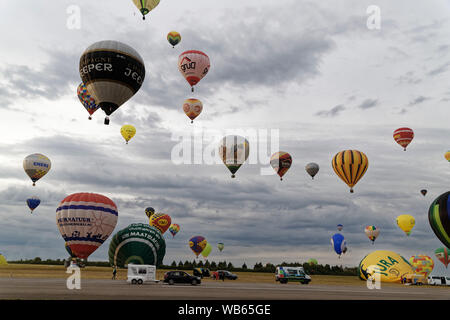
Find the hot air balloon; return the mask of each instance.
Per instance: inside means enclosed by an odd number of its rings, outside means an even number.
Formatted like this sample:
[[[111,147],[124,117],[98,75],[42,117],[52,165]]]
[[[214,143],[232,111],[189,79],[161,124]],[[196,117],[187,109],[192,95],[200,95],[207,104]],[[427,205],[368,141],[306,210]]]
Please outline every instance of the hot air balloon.
[[[108,252],[109,261],[112,266],[125,267],[129,264],[161,265],[166,251],[166,244],[163,235],[154,227],[140,223],[132,224],[116,233],[111,240]]]
[[[224,249],[224,243],[218,243],[218,245],[217,246],[220,252]]]
[[[350,192],[353,193],[353,188],[356,184],[363,176],[367,170],[368,166],[368,159],[366,155],[362,152],[355,150],[346,150],[340,152],[335,155],[332,161],[332,165],[335,172],[350,188]]]
[[[100,41],[91,45],[85,50],[80,59],[79,68],[80,76],[88,91],[93,97],[100,108],[106,113],[105,124],[109,124],[109,116],[135,94],[141,87],[145,77],[145,69],[144,62],[138,52],[131,47],[123,43],[116,41]]]
[[[312,258],[308,260],[308,264],[313,265],[317,265],[318,263],[318,261],[316,259]]]
[[[32,197],[31,197],[26,200],[27,204],[31,211],[32,214],[35,208],[36,209],[39,205],[41,201],[38,197],[34,196]]]
[[[427,190],[425,189],[423,189],[420,191],[423,196],[425,196],[427,194]]]
[[[346,242],[344,238],[340,233],[337,233],[333,235],[331,239],[331,243],[335,252],[339,255],[339,259],[342,253],[343,255],[347,250]]]
[[[397,225],[409,236],[411,232],[411,231],[415,224],[415,220],[413,216],[409,215],[401,215],[396,218]]]
[[[173,46],[173,49],[181,40],[181,36],[178,32],[174,31],[172,31],[167,34],[167,39],[169,43]]]
[[[180,230],[180,226],[177,224],[171,224],[169,228],[169,230],[173,236],[174,237],[179,231]]]
[[[167,231],[171,224],[171,217],[168,215],[164,213],[154,213],[150,218],[150,225],[155,227],[163,234]]]
[[[444,156],[446,160],[450,162],[450,151],[447,151]]]
[[[201,101],[197,99],[189,98],[191,99],[186,99],[183,103],[183,110],[187,116],[191,119],[191,123],[193,123],[193,120],[202,112],[203,106]]]
[[[449,256],[449,252],[448,248],[442,247],[435,250],[435,255],[445,266],[447,269],[449,262],[450,264]]]
[[[191,86],[193,93],[194,87],[208,72],[210,68],[210,61],[208,56],[204,53],[200,51],[196,50],[190,50],[182,53],[179,57],[178,62],[178,66],[179,70],[186,80]]]
[[[366,226],[365,229],[365,233],[368,238],[372,241],[372,244],[374,244],[374,242],[378,236],[380,231],[378,227],[374,226]]]
[[[130,125],[123,125],[121,128],[121,134],[125,140],[127,145],[128,143],[128,141],[132,138],[133,138],[136,132],[136,130],[134,126]]]
[[[88,93],[87,88],[84,84],[85,83],[80,83],[77,89],[77,95],[80,101],[85,108],[89,114],[89,115],[88,119],[91,120],[92,118],[92,114],[100,107],[95,103],[95,99]]]
[[[71,258],[76,258],[76,257],[72,251],[66,241],[65,246],[66,251],[69,253],[69,254]]]
[[[159,4],[160,0],[133,0],[133,2],[140,11],[142,15],[143,20],[145,20],[145,16]]]
[[[447,248],[450,248],[450,191],[442,194],[434,200],[430,206],[428,213],[428,219],[431,227],[438,238]]]
[[[201,253],[204,258],[206,259],[208,257],[212,250],[212,247],[210,243],[207,243],[206,247],[204,249]]]
[[[155,213],[155,209],[151,207],[147,207],[145,210],[145,212],[148,218],[149,218]]]
[[[393,135],[394,139],[398,144],[404,148],[404,151],[406,151],[406,147],[410,144],[414,137],[414,133],[412,129],[404,127],[403,127],[394,131]]]
[[[409,262],[411,265],[414,272],[414,273],[423,275],[426,280],[428,276],[432,271],[434,267],[434,263],[432,259],[428,256],[424,255],[416,255],[410,257]]]
[[[270,164],[275,171],[280,177],[280,180],[284,180],[282,178],[287,171],[288,171],[292,164],[292,158],[289,153],[281,151],[280,151],[273,154],[270,159]]]
[[[8,263],[5,257],[0,253],[0,265],[8,265]]]
[[[196,237],[192,237],[189,241],[189,245],[191,249],[196,255],[198,257],[199,254],[203,251],[207,244],[207,240],[204,237],[200,236],[194,236]]]
[[[367,280],[374,273],[379,274],[381,282],[400,282],[405,275],[413,273],[412,267],[405,258],[395,252],[383,250],[377,250],[365,256],[361,261],[358,268],[358,272],[360,280]]]
[[[86,259],[107,239],[114,229],[117,223],[118,215],[118,211],[114,202],[109,198],[99,194],[91,193],[76,193],[66,197],[59,205],[56,211],[56,223],[62,236],[73,253],[77,258]]]
[[[305,167],[306,172],[314,179],[314,176],[318,173],[319,169],[319,165],[315,163],[308,163]]]
[[[23,161],[23,167],[27,175],[29,176],[33,183],[33,186],[35,186],[35,182],[42,178],[43,176],[47,174],[51,167],[51,160],[44,155],[37,153],[27,156]]]
[[[219,154],[222,160],[225,165],[230,171],[232,173],[231,177],[235,179],[235,174],[241,166],[247,159],[249,155],[249,144],[247,140],[243,137],[234,135],[236,136],[227,136],[222,139],[222,142],[219,148]]]
[[[343,225],[342,224],[338,224],[337,226],[337,230],[340,231],[342,231],[343,227]]]

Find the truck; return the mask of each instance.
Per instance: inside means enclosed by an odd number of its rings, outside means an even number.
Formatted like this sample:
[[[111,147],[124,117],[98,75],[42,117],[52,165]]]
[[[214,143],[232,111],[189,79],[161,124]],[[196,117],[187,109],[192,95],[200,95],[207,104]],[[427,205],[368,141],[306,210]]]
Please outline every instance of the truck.
[[[128,270],[127,275],[127,282],[133,284],[138,284],[140,285],[146,282],[154,283],[158,283],[160,281],[156,279],[156,266],[154,265],[142,265],[128,264],[127,267]]]
[[[311,280],[311,276],[307,275],[303,268],[304,267],[295,267],[281,266],[277,266],[276,269],[275,280],[280,282],[281,284],[285,284],[289,282],[290,281],[296,282],[300,282],[302,284],[308,284]]]
[[[450,286],[450,277],[431,275],[427,277],[428,284],[431,285],[439,285]]]

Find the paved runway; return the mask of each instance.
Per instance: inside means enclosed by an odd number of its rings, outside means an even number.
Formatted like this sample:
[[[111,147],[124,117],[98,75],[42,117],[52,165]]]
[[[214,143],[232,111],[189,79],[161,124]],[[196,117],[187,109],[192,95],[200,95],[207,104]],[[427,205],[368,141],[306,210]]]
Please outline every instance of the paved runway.
[[[283,285],[278,283],[271,284],[263,283],[215,282],[205,282],[198,286],[186,285],[169,285],[161,283],[155,284],[131,285],[122,280],[101,280],[87,279],[81,281],[81,289],[69,290],[66,285],[66,279],[24,278],[0,278],[0,299],[53,300],[69,300],[73,299],[82,300],[112,300],[116,299],[125,300],[253,300],[262,300],[266,299],[275,300],[281,299],[286,300],[329,299],[334,300],[338,299],[353,300],[384,300],[403,299],[450,300],[450,287],[431,287],[383,286],[379,289],[370,290],[363,286],[314,285],[314,284],[303,285],[296,283]]]

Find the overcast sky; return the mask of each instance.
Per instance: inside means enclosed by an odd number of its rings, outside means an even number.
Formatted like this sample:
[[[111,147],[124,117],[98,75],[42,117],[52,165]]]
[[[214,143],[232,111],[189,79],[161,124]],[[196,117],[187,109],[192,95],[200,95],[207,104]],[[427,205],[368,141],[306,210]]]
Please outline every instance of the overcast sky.
[[[60,201],[70,194],[78,192],[95,192],[110,197],[118,206],[119,218],[114,233],[132,223],[148,222],[143,209],[148,206],[169,214],[182,230],[173,238],[167,231],[165,263],[195,258],[188,245],[188,238],[202,234],[214,247],[209,260],[228,260],[235,265],[316,259],[323,264],[356,266],[365,255],[376,249],[393,250],[408,258],[414,254],[428,254],[435,260],[436,274],[446,270],[434,256],[434,250],[442,245],[429,226],[426,212],[432,200],[449,189],[450,170],[443,154],[449,149],[450,1],[385,1],[341,0],[338,6],[334,1],[265,0],[197,1],[164,0],[143,20],[131,0],[69,1],[64,0],[16,1],[0,1],[0,27],[3,31],[0,52],[0,252],[10,260],[25,258],[67,258],[64,243],[55,222],[55,211]],[[107,39],[121,41],[135,48],[145,61],[146,78],[140,91],[112,115],[110,126],[103,125],[104,113],[99,109],[91,120],[75,94],[80,80],[78,69],[80,55],[92,43]],[[243,130],[260,132],[259,141],[250,144],[251,153],[258,154],[257,163],[242,165],[235,180],[223,164],[178,164],[172,157],[183,136],[203,138],[197,148],[202,150],[219,145],[217,139]],[[352,194],[331,168],[331,158],[344,149],[358,149],[369,158],[369,169]],[[178,54],[191,49],[201,50],[209,56],[212,67],[193,92],[177,69]],[[33,187],[22,167],[22,160],[31,153],[43,153],[52,160],[52,170]],[[276,175],[261,174],[268,165],[271,153],[280,150],[292,154],[293,164],[282,182]],[[330,239],[340,222],[350,250],[340,260],[332,249]],[[192,125],[182,110],[182,100],[193,97],[203,101],[203,112]],[[414,129],[415,137],[406,152],[393,140],[392,132],[403,125]],[[396,225],[395,218],[402,213],[416,217],[416,225],[408,238]],[[369,29],[367,7],[376,4],[381,10],[381,29]],[[131,123],[138,131],[127,146],[120,134],[120,126]],[[382,233],[373,246],[364,233],[365,225],[377,225]],[[80,28],[67,28],[73,16],[67,9],[75,4],[80,8]],[[38,195],[43,201],[32,216],[24,200],[32,195]],[[88,259],[106,261],[110,238]],[[271,150],[264,132],[279,132],[279,150]],[[321,169],[313,182],[303,167],[310,162],[317,162]],[[173,49],[166,39],[167,32],[179,31],[183,40]],[[225,242],[225,249],[220,253],[216,248],[217,242]],[[425,198],[419,193],[422,188],[429,189]]]

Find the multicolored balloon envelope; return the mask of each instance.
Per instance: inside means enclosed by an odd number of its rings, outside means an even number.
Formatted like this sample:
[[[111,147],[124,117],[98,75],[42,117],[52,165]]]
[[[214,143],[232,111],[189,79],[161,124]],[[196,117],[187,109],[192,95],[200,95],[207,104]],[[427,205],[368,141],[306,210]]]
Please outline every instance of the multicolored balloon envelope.
[[[189,246],[191,249],[196,255],[198,258],[198,256],[205,248],[208,242],[207,241],[204,237],[200,236],[194,236],[196,237],[192,237],[189,241]]]
[[[163,235],[154,227],[144,224],[138,223],[136,224],[132,224],[125,228],[119,231],[113,236],[110,244],[108,253],[109,261],[112,266],[125,267],[129,264],[161,265],[166,251],[166,244]]]
[[[305,167],[306,172],[314,179],[314,176],[318,173],[319,169],[319,165],[315,163],[308,163]]]
[[[210,68],[210,62],[209,58],[206,54],[201,51],[195,50],[184,51],[179,57],[178,60],[178,67],[180,72],[191,86],[193,93],[194,87],[208,72]]]
[[[177,224],[171,224],[169,228],[169,230],[173,237],[180,231],[180,226]]]
[[[394,131],[393,136],[394,140],[401,146],[405,149],[403,150],[406,151],[406,147],[410,144],[414,137],[414,133],[412,129],[406,127],[402,127]]]
[[[447,151],[444,155],[445,159],[450,162],[450,151]]]
[[[69,254],[71,258],[76,258],[76,256],[75,256],[70,248],[66,242],[65,244],[65,248],[66,250]]]
[[[415,220],[413,216],[409,215],[401,215],[396,218],[396,222],[400,229],[401,229],[409,236],[411,232],[411,231],[415,224]]]
[[[41,201],[38,197],[34,196],[32,197],[31,197],[26,200],[27,204],[31,211],[32,214],[35,208],[36,209],[39,205],[41,202]]]
[[[227,136],[223,138],[221,144],[219,148],[219,154],[223,162],[232,174],[231,177],[235,179],[235,174],[241,166],[247,159],[249,155],[249,143],[246,138],[239,136],[235,135],[233,136]]]
[[[435,255],[445,266],[447,269],[449,262],[450,264],[449,255],[449,249],[445,247],[442,247],[435,250]]]
[[[409,262],[411,265],[414,272],[414,273],[423,275],[426,279],[428,276],[432,271],[434,267],[434,263],[432,259],[428,256],[424,255],[417,255],[410,257]]]
[[[99,194],[91,193],[77,193],[68,196],[61,202],[56,210],[56,223],[62,236],[75,256],[82,259],[86,259],[107,239],[114,229],[117,223],[118,217],[118,211],[114,202],[109,198]]]
[[[160,0],[133,0],[133,2],[140,11],[142,15],[143,20],[145,20],[145,16],[159,4]]]
[[[365,256],[361,261],[358,268],[358,272],[360,280],[367,280],[370,275],[379,274],[381,282],[400,282],[402,277],[408,274],[412,274],[413,272],[412,267],[406,259],[397,253],[391,251],[381,250],[377,250]]]
[[[368,158],[364,153],[357,150],[345,150],[338,153],[333,157],[332,162],[332,166],[335,172],[350,188],[350,192],[353,193],[353,188],[364,175],[366,173],[368,166]]]
[[[181,40],[181,36],[178,32],[174,31],[172,31],[167,34],[167,39],[169,43],[173,46],[173,49]]]
[[[147,207],[145,210],[145,212],[148,218],[149,218],[155,213],[155,209],[151,207]]]
[[[125,140],[127,145],[128,143],[128,141],[132,138],[133,138],[136,133],[136,130],[134,126],[130,125],[123,125],[121,128],[121,134]]]
[[[378,236],[380,231],[380,230],[378,227],[374,226],[366,226],[365,229],[365,233],[368,238],[372,241],[372,245]]]
[[[150,218],[150,225],[155,227],[156,228],[163,234],[167,231],[171,224],[171,217],[168,215],[164,213],[154,213]]]
[[[218,245],[217,246],[220,252],[224,249],[224,243],[218,243]]]
[[[211,252],[212,251],[212,247],[210,243],[207,243],[206,247],[204,249],[201,253],[204,258],[207,258]]]
[[[186,99],[183,104],[183,110],[187,116],[191,119],[191,123],[193,123],[193,120],[202,112],[203,106],[201,101],[197,99],[191,98],[190,99]]]
[[[308,260],[308,264],[313,265],[317,265],[318,263],[318,261],[316,259],[312,258]]]
[[[141,87],[145,77],[145,67],[143,59],[136,50],[126,44],[116,41],[100,41],[91,45],[85,50],[80,59],[79,68],[80,76],[88,91],[95,100],[98,106],[106,113],[105,124],[109,124],[109,116],[134,95]]]
[[[340,233],[336,233],[338,234],[334,234],[331,239],[331,243],[335,251],[339,256],[340,259],[341,254],[345,254],[347,250],[346,240],[344,238]]]
[[[89,93],[86,86],[85,87],[84,83],[80,83],[77,89],[77,95],[80,101],[85,108],[89,114],[89,115],[88,119],[91,120],[92,119],[92,115],[99,107],[95,102],[95,100]]]
[[[27,175],[29,176],[33,183],[34,187],[36,182],[37,181],[47,174],[51,168],[51,162],[49,158],[42,154],[36,153],[27,156],[23,161],[23,167]]]
[[[272,167],[275,171],[280,177],[280,181],[282,178],[287,171],[288,171],[292,164],[292,158],[289,153],[281,151],[280,151],[273,154],[270,159],[270,163]]]
[[[450,191],[442,194],[433,201],[429,209],[428,213],[428,217],[430,225],[436,235],[441,242],[448,248],[450,248]]]

